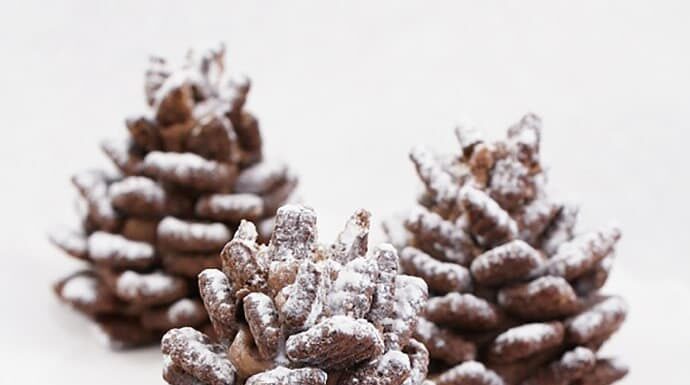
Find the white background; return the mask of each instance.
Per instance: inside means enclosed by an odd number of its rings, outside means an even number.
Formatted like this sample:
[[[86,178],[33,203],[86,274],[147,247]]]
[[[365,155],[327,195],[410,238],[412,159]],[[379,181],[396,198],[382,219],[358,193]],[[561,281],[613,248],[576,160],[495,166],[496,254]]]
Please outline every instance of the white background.
[[[456,149],[452,127],[467,115],[494,138],[527,111],[539,112],[545,123],[543,155],[549,165],[553,192],[582,203],[582,229],[617,218],[625,231],[608,291],[624,293],[631,305],[630,319],[605,350],[623,357],[633,368],[625,384],[687,384],[687,358],[690,354],[689,168],[690,9],[685,1],[478,1],[470,2],[412,1],[260,1],[207,3],[187,1],[87,1],[3,2],[0,11],[0,173],[0,240],[3,263],[0,273],[0,383],[93,384],[160,384],[161,357],[155,348],[117,354],[103,349],[87,330],[87,322],[57,303],[49,289],[52,282],[78,265],[48,245],[45,231],[72,218],[74,195],[67,178],[76,170],[107,164],[97,145],[101,138],[124,134],[123,118],[144,108],[142,78],[148,53],[181,58],[189,44],[218,39],[227,42],[230,68],[254,79],[249,106],[260,118],[268,155],[288,160],[301,173],[304,198],[319,212],[322,237],[330,240],[355,207],[369,208],[377,221],[411,205],[419,185],[406,153],[417,142],[442,150]]]

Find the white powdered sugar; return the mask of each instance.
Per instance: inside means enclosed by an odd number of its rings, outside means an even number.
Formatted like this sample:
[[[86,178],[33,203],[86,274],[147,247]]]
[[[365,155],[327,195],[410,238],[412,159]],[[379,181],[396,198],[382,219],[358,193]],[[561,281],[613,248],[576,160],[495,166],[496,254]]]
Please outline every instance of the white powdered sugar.
[[[235,185],[235,190],[240,193],[247,193],[260,195],[268,192],[274,187],[277,182],[286,179],[289,172],[286,164],[278,161],[262,161],[242,171],[237,178]]]
[[[555,219],[546,232],[542,247],[545,252],[549,255],[554,254],[562,243],[566,242],[572,239],[576,224],[579,210],[578,206],[571,203],[565,203],[562,207]]]
[[[218,354],[212,350],[206,337],[201,333],[190,327],[184,327],[169,331],[164,338],[163,344],[167,349],[169,354],[177,356],[190,365],[186,368],[193,376],[197,370],[204,378],[211,377],[218,380],[218,383],[232,384],[234,382],[235,372],[230,362],[225,356],[225,354]]]
[[[255,306],[255,310],[259,315],[259,320],[258,320],[261,325],[266,325],[265,327],[270,327],[268,325],[272,324],[276,317],[276,310],[273,301],[270,297],[265,294],[257,292],[252,292],[244,298],[245,303],[250,302]]]
[[[213,211],[228,212],[235,212],[239,211],[244,212],[254,212],[258,215],[263,211],[263,200],[258,196],[254,194],[244,194],[212,194],[206,198],[210,209]]]
[[[477,257],[472,261],[471,268],[472,272],[483,271],[489,271],[495,268],[499,268],[503,266],[507,260],[519,260],[533,266],[539,266],[542,261],[538,252],[522,240],[515,240],[503,245],[493,248]]]
[[[436,382],[443,385],[460,384],[464,381],[468,381],[468,383],[480,383],[483,385],[504,385],[503,379],[494,372],[486,368],[482,363],[475,361],[467,361],[441,374]]]
[[[312,338],[320,336],[336,336],[336,335],[352,337],[353,341],[364,341],[370,338],[375,338],[375,345],[384,346],[380,334],[373,324],[369,323],[366,319],[355,319],[351,317],[342,315],[337,315],[325,319],[303,332],[289,337],[286,342],[286,350],[288,353],[296,349],[309,351],[315,348],[311,343],[321,343],[322,338]]]
[[[129,149],[131,145],[131,141],[130,138],[121,138],[117,139],[109,139],[101,141],[101,148],[110,159],[120,168],[124,168],[130,160]]]
[[[174,288],[175,281],[173,277],[160,272],[156,272],[144,274],[131,271],[124,271],[118,278],[116,284],[116,288],[118,295],[127,298],[135,297],[141,295],[146,296],[164,293]]]
[[[123,342],[115,340],[105,331],[101,325],[97,323],[93,323],[89,329],[94,336],[96,341],[105,347],[114,350],[120,350],[125,348],[125,344]]]
[[[471,255],[466,251],[472,243],[472,241],[461,228],[454,223],[446,220],[436,213],[432,212],[421,206],[416,206],[410,212],[404,223],[411,232],[418,234],[422,237],[427,237],[435,240],[435,245],[443,254],[447,260],[460,264],[465,265],[470,261]]]
[[[431,152],[421,146],[417,146],[411,150],[410,157],[416,166],[418,173],[428,188],[436,197],[441,202],[454,203],[457,198],[458,189],[457,185],[453,182],[451,175],[444,171],[437,160]]]
[[[264,385],[287,384],[300,384],[304,383],[315,384],[325,384],[327,380],[327,373],[321,370],[313,368],[307,368],[289,369],[283,366],[279,366],[277,367],[257,374],[251,377],[249,377],[245,383],[247,385]]]
[[[427,298],[428,287],[425,281],[419,278],[406,275],[398,275],[395,279],[395,293],[394,312],[391,318],[387,318],[382,321],[386,329],[398,334],[404,334],[404,332],[412,327],[418,314],[424,306]]]
[[[167,312],[167,317],[169,321],[174,323],[193,316],[197,311],[197,304],[192,300],[188,298],[184,298],[179,300],[170,306]]]
[[[561,277],[549,276],[545,276],[534,280],[530,282],[527,286],[527,291],[529,296],[537,295],[546,290],[556,289],[561,297],[574,297],[574,292],[573,294],[572,288],[566,280]]]
[[[88,249],[89,255],[92,259],[97,260],[121,259],[128,260],[149,260],[154,258],[155,251],[152,245],[142,242],[129,240],[122,236],[100,231],[91,234],[88,239]]]
[[[568,271],[581,271],[586,270],[594,264],[612,252],[615,244],[620,237],[620,230],[614,226],[608,226],[601,229],[583,234],[568,242],[561,244],[552,258],[550,264],[549,269],[552,274],[564,276],[568,274]]]
[[[326,299],[331,309],[348,312],[359,310],[369,310],[367,309],[350,309],[354,302],[360,302],[353,299],[353,296],[367,296],[367,289],[372,289],[374,284],[372,278],[375,272],[376,266],[375,262],[369,258],[358,257],[350,262],[338,272],[338,276],[331,286],[331,291]],[[366,314],[359,313],[354,316],[361,317]],[[365,297],[361,299],[366,301]]]
[[[146,204],[155,205],[163,204],[166,199],[166,192],[160,185],[149,178],[138,176],[131,176],[125,178],[120,181],[110,184],[108,192],[110,197],[124,196],[133,195],[140,199],[143,199]]]
[[[625,316],[627,312],[627,304],[619,297],[610,297],[594,306],[586,311],[572,318],[568,324],[568,328],[586,339],[592,338],[597,331]]]
[[[109,220],[114,220],[119,216],[111,204],[107,193],[109,176],[105,172],[92,170],[79,173],[73,177],[73,182],[87,201],[90,208],[98,217]]]
[[[545,340],[550,339],[557,335],[559,331],[554,325],[547,323],[532,323],[511,328],[499,335],[495,340],[496,351],[500,354],[505,346],[519,342],[525,342],[538,344]]]
[[[577,347],[572,350],[565,353],[560,360],[560,363],[567,368],[576,369],[581,368],[585,363],[589,362],[594,363],[596,359],[595,354],[589,349],[582,347]]]
[[[438,326],[424,318],[419,318],[416,327],[415,331],[422,339],[426,340],[430,340],[439,329]],[[439,339],[437,340],[445,342],[444,340]]]
[[[73,177],[73,182],[81,190],[88,193],[88,195],[105,195],[107,187],[107,180],[108,178],[105,172],[97,170],[88,170],[75,174]]]
[[[471,294],[450,293],[443,297],[439,297],[431,298],[428,302],[428,307],[431,311],[435,311],[435,308],[439,306],[445,306],[445,302],[449,304],[450,311],[454,313],[466,312],[468,311],[483,318],[490,318],[495,315],[495,311],[488,302]]]
[[[229,230],[223,223],[197,223],[184,221],[174,217],[168,216],[163,219],[159,224],[157,230],[159,236],[165,236],[183,239],[207,241],[217,243],[223,243],[228,241],[232,237]]]
[[[324,320],[317,325],[321,326],[325,326],[326,330],[349,335],[357,336],[361,338],[366,338],[367,335],[378,333],[372,332],[375,330],[374,326],[364,319],[354,319],[348,316],[337,315]]]
[[[98,296],[98,282],[95,277],[82,275],[78,275],[71,278],[66,281],[60,292],[61,296],[67,300],[70,301],[82,304],[89,304],[95,302]]]
[[[407,268],[413,266],[414,274],[426,279],[435,290],[456,291],[464,292],[470,289],[472,283],[469,271],[464,267],[458,264],[441,262],[418,250],[410,247],[406,247],[402,251],[400,256],[402,264]],[[433,287],[435,281],[439,281],[439,287]]]
[[[335,243],[331,246],[335,254],[333,256],[335,260],[342,263],[346,263],[352,259],[366,254],[367,248],[367,243],[370,225],[370,213],[362,209],[358,209],[347,221],[345,227],[339,234]]]
[[[518,232],[517,224],[506,211],[501,208],[496,201],[491,198],[484,192],[476,188],[469,186],[463,186],[460,192],[460,195],[464,201],[468,203],[475,208],[480,211],[485,215],[491,218],[495,222],[497,226],[504,227],[508,227],[511,234],[516,236]]]
[[[81,231],[68,229],[62,227],[52,230],[49,234],[49,238],[52,243],[71,254],[82,255],[88,251],[87,239]]]
[[[457,125],[454,131],[456,137],[462,148],[464,149],[471,146],[483,141],[482,133],[475,125],[467,121]]]
[[[191,153],[180,153],[153,151],[146,155],[143,162],[145,168],[153,168],[164,174],[170,174],[174,175],[181,180],[186,180],[192,178],[195,174],[202,173],[207,175],[215,173],[219,163],[213,161],[207,160],[197,154]]]
[[[410,360],[408,356],[399,350],[390,350],[378,359],[377,374],[384,378],[389,378],[393,375],[392,370],[401,370],[408,373],[411,368]]]
[[[177,89],[194,84],[200,84],[204,82],[199,72],[188,69],[181,69],[174,72],[164,80],[162,84],[154,94],[154,110],[157,110],[160,105],[171,92]],[[188,107],[190,110],[193,106],[193,101],[191,98],[187,98]]]
[[[397,248],[401,248],[408,244],[411,240],[410,234],[407,230],[403,224],[404,220],[408,215],[404,214],[398,214],[393,217],[383,221],[382,226],[388,241],[392,244]]]
[[[490,183],[490,190],[494,193],[504,196],[515,195],[520,196],[525,187],[525,178],[527,178],[529,171],[523,164],[516,159],[512,158],[505,158],[497,161],[492,169]]]

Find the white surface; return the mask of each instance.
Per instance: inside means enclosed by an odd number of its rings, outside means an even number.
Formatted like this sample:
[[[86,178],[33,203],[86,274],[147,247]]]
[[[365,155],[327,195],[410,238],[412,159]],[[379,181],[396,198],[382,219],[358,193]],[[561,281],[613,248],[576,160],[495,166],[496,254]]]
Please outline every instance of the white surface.
[[[410,205],[418,185],[406,151],[418,141],[439,149],[455,148],[452,127],[467,114],[495,136],[529,109],[542,115],[545,123],[543,154],[551,166],[551,183],[560,193],[583,204],[582,226],[589,227],[616,217],[625,233],[608,290],[625,294],[632,308],[628,323],[605,349],[621,356],[633,367],[626,384],[687,384],[686,358],[690,353],[690,256],[687,249],[690,185],[686,147],[689,139],[690,31],[688,2],[594,1],[566,2],[549,0],[512,2],[288,1],[215,2],[203,5],[186,1],[98,1],[4,2],[0,8],[0,103],[2,107],[0,233],[4,263],[0,273],[2,316],[0,320],[0,383],[97,384],[160,384],[161,358],[156,349],[114,354],[100,347],[81,318],[56,303],[48,285],[77,265],[46,244],[43,231],[72,217],[74,192],[67,177],[81,168],[107,164],[97,145],[101,138],[124,132],[123,117],[143,107],[142,73],[150,52],[179,57],[194,42],[218,39],[228,42],[231,69],[249,74],[254,81],[249,106],[260,117],[268,153],[288,160],[302,173],[302,188],[309,203],[317,209],[323,236],[331,239],[355,207],[368,207],[377,220]]]

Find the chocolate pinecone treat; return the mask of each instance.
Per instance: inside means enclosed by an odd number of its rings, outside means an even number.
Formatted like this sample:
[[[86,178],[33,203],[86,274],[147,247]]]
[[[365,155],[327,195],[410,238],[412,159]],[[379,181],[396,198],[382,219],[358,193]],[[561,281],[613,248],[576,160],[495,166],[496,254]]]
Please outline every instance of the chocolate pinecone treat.
[[[398,254],[390,244],[383,244],[368,252],[369,212],[358,210],[332,245],[318,244],[315,212],[304,206],[286,205],[278,210],[271,239],[267,245],[257,243],[257,230],[251,222],[243,221],[221,254],[222,269],[206,269],[199,276],[199,290],[213,325],[215,338],[190,327],[172,329],[163,337],[162,350],[165,356],[164,379],[172,385],[204,384],[217,385],[337,385],[341,384],[382,385],[420,385],[426,377],[428,361],[427,349],[412,337],[418,316],[427,300],[427,286],[422,279],[399,274]]]
[[[409,156],[426,188],[417,205],[401,223],[386,223],[386,231],[400,249],[400,262],[405,273],[423,278],[429,286],[430,296],[424,318],[419,321],[413,335],[428,348],[431,361],[430,382],[437,385],[480,384],[484,385],[515,384],[610,384],[623,377],[628,372],[624,365],[598,355],[599,348],[622,324],[626,316],[626,304],[620,297],[599,294],[612,266],[615,245],[622,234],[616,226],[605,226],[583,233],[576,233],[577,207],[554,199],[545,192],[545,173],[539,158],[541,120],[530,113],[509,129],[506,139],[494,142],[484,141],[476,131],[462,126],[456,131],[462,150],[455,156],[438,156],[418,147]]]
[[[105,141],[101,148],[115,165],[118,172],[92,170],[76,174],[71,180],[80,193],[84,213],[81,228],[77,230],[62,230],[51,235],[52,242],[68,254],[85,262],[85,268],[57,283],[54,290],[62,300],[93,319],[114,347],[128,347],[157,342],[167,329],[186,325],[200,327],[210,323],[197,289],[197,274],[204,269],[220,266],[219,251],[229,240],[242,219],[256,222],[261,236],[268,238],[276,209],[288,200],[298,181],[285,164],[265,161],[262,154],[262,141],[257,120],[244,107],[250,86],[247,80],[232,80],[224,75],[224,47],[220,45],[209,49],[190,52],[181,68],[173,68],[160,58],[153,58],[145,79],[145,92],[150,111],[126,120],[128,135],[123,141]]]

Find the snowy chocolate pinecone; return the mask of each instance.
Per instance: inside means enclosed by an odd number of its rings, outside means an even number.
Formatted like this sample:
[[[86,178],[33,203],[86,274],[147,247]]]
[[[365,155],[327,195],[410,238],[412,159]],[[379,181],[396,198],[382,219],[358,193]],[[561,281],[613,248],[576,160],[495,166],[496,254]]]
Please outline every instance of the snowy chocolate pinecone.
[[[278,210],[272,236],[268,244],[260,244],[255,226],[244,220],[221,254],[222,270],[208,268],[199,275],[199,289],[217,336],[216,342],[200,331],[189,327],[170,330],[163,338],[162,349],[165,356],[164,379],[171,384],[275,385],[320,384],[420,385],[427,375],[428,353],[424,346],[412,338],[418,316],[426,304],[428,286],[419,278],[400,274],[397,251],[387,243],[368,251],[369,213],[363,210],[356,211],[334,243],[326,245],[318,243],[315,212],[304,206],[286,205]]]
[[[103,141],[102,149],[115,165],[118,171],[91,170],[79,173],[71,179],[80,194],[83,216],[81,228],[75,230],[61,229],[51,234],[51,241],[67,253],[85,262],[84,269],[60,281],[55,288],[58,296],[79,311],[92,318],[114,347],[128,347],[156,342],[167,329],[186,325],[200,327],[210,324],[197,290],[196,276],[202,269],[220,266],[219,251],[229,240],[242,219],[256,222],[263,236],[268,237],[276,209],[287,201],[297,184],[297,179],[285,164],[264,161],[258,121],[243,108],[250,89],[248,80],[231,80],[224,73],[225,47],[221,44],[206,49],[190,51],[181,67],[172,67],[162,58],[153,58],[145,77],[145,90],[148,112],[126,119],[127,135],[122,141]]]
[[[476,130],[461,126],[456,132],[461,148],[457,155],[439,156],[422,148],[415,148],[409,155],[426,189],[415,206],[401,223],[388,222],[385,229],[400,251],[401,264],[405,273],[423,278],[429,286],[430,295],[424,319],[419,321],[413,337],[425,344],[431,357],[429,380],[438,385],[488,384],[609,384],[621,378],[628,372],[624,365],[598,355],[599,348],[623,323],[628,310],[621,297],[599,294],[612,266],[615,246],[621,235],[617,226],[606,226],[580,233],[576,232],[577,207],[554,199],[545,192],[545,175],[539,156],[541,120],[531,113],[509,128],[506,139],[494,142],[484,141]]]

